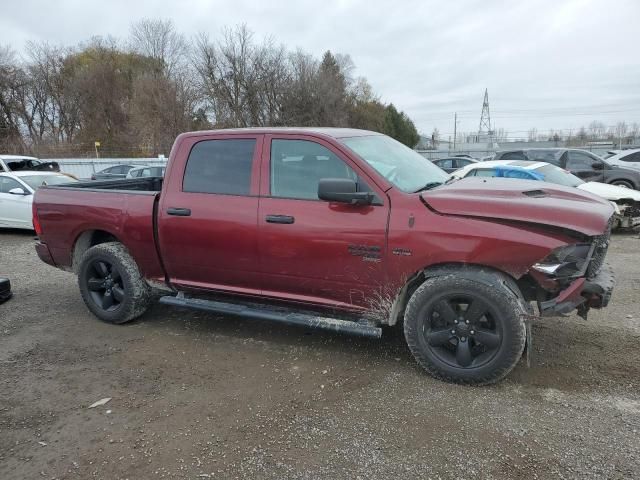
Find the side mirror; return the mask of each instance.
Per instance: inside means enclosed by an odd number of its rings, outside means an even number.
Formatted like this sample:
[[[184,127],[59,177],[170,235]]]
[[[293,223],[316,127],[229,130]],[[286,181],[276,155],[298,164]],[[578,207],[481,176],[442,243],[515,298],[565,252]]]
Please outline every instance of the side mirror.
[[[595,170],[604,170],[604,164],[600,162],[595,162],[593,163],[592,164],[592,168]]]
[[[344,203],[354,205],[368,205],[373,202],[374,196],[372,192],[358,192],[356,181],[349,179],[320,179],[318,186],[318,198],[326,201]]]
[[[20,187],[16,188],[10,189],[8,193],[11,194],[15,195],[19,195],[26,196],[31,194],[29,193],[24,191],[24,189]]]

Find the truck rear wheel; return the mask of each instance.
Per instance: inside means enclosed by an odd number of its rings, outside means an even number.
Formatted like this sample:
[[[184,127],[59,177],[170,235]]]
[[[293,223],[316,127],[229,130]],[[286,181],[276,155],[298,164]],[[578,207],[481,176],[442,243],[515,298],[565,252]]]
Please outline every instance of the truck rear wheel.
[[[110,242],[93,246],[85,252],[80,262],[78,279],[81,295],[88,309],[96,316],[105,322],[119,324],[133,320],[143,314],[148,308],[151,298],[151,290],[141,274],[134,260],[123,245],[117,242]]]
[[[486,282],[486,273],[482,281],[448,274],[427,279],[412,295],[405,310],[404,327],[405,338],[414,357],[423,368],[434,377],[451,382],[480,385],[494,383],[505,377],[514,367],[520,359],[525,346],[526,330],[522,316],[526,311],[526,306],[522,300],[507,288],[499,275],[495,274],[495,282]]]

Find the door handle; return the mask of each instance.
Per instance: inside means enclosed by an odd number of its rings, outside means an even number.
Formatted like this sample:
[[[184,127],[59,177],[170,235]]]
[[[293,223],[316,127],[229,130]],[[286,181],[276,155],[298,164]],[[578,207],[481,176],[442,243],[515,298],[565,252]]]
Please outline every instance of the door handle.
[[[292,216],[286,215],[267,215],[266,218],[266,223],[288,224],[293,224],[295,220],[296,219]]]
[[[179,216],[190,216],[191,214],[191,210],[187,208],[179,208],[171,207],[167,209],[167,213],[168,215]]]

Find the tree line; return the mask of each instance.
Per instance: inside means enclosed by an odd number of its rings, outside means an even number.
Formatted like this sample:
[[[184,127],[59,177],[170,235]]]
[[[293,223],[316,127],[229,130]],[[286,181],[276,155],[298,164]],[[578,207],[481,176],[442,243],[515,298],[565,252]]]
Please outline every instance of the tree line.
[[[354,77],[355,67],[350,57],[328,51],[319,59],[301,50],[290,51],[269,37],[259,42],[245,25],[223,29],[215,38],[203,33],[189,39],[175,29],[170,20],[145,19],[132,25],[129,37],[123,40],[97,37],[73,47],[31,42],[20,57],[8,46],[0,46],[0,152],[13,153],[30,152],[40,156],[85,156],[94,152],[94,142],[99,142],[102,156],[149,156],[168,154],[175,136],[183,131],[216,128],[274,126],[327,126],[360,128],[385,133],[414,148],[420,138],[411,119],[393,105],[383,103],[364,77]]]

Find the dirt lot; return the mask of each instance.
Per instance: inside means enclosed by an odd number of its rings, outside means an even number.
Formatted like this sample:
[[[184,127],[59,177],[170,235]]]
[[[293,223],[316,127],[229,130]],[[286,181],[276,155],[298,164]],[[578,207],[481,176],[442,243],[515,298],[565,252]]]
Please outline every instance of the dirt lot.
[[[609,257],[619,277],[611,308],[592,313],[587,323],[576,317],[541,320],[534,327],[534,352],[531,369],[522,362],[504,383],[488,388],[461,387],[436,381],[420,371],[397,335],[387,335],[381,340],[365,340],[297,328],[176,310],[158,305],[132,325],[106,326],[91,316],[82,304],[74,276],[41,264],[33,250],[31,233],[0,232],[0,273],[11,277],[16,297],[0,307],[0,475],[1,479],[77,478],[638,478],[640,472],[640,313],[637,302],[640,289],[640,239],[633,235],[614,235]],[[90,410],[86,407],[104,397],[113,397],[108,404]]]

